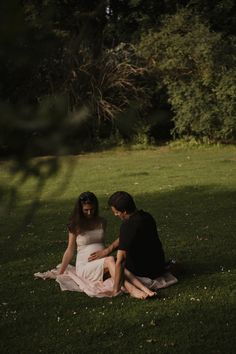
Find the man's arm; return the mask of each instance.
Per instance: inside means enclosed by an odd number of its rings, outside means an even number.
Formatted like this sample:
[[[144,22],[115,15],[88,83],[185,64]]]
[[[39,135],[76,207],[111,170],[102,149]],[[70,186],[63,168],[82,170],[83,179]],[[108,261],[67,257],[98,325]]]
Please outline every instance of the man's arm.
[[[115,266],[115,277],[113,290],[113,294],[114,296],[118,294],[120,292],[122,284],[123,284],[124,280],[124,272],[126,256],[126,251],[122,250],[118,250],[117,254],[117,258]]]
[[[105,249],[94,252],[89,256],[88,261],[93,261],[93,260],[102,258],[106,257],[110,254],[117,249],[118,249],[119,243],[119,238],[117,238],[111,245],[106,248]]]

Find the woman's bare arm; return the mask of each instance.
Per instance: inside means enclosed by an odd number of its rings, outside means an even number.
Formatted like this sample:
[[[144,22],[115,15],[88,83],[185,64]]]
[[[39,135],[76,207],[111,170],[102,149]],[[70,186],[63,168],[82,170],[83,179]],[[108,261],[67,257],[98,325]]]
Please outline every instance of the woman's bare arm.
[[[66,250],[63,256],[61,266],[59,272],[59,274],[63,274],[71,260],[74,254],[75,246],[75,242],[76,238],[75,235],[69,232],[68,239],[68,245]]]

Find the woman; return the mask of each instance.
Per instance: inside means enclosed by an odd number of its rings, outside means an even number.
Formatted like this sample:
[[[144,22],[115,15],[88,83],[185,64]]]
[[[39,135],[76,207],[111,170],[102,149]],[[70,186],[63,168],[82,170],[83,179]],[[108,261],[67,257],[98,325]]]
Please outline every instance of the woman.
[[[104,235],[106,227],[106,223],[105,219],[99,216],[98,200],[92,192],[84,192],[79,197],[69,220],[68,227],[69,232],[68,239],[68,246],[63,256],[62,261],[56,273],[53,271],[45,274],[44,278],[51,277],[50,274],[56,275],[56,281],[59,283],[62,290],[81,291],[85,292],[87,295],[99,297],[112,296],[115,272],[115,261],[113,256],[106,257],[92,261],[88,261],[89,256],[93,253],[104,248]],[[127,272],[124,284],[126,290],[135,298],[144,299],[157,294],[147,288],[136,278],[129,272]],[[74,267],[69,264],[74,255],[75,248],[77,248],[76,266]],[[34,275],[40,277],[39,272]]]

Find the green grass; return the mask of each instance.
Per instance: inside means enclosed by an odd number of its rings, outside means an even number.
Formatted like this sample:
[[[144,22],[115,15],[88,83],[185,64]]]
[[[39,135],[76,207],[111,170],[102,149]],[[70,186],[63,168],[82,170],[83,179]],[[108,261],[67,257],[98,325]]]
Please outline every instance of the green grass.
[[[7,171],[8,163],[1,163],[0,182],[3,193],[1,211],[1,326],[1,353],[135,353],[211,353],[235,353],[236,250],[235,245],[236,197],[236,148],[232,146],[220,147],[215,146],[190,148],[169,147],[138,151],[118,150],[61,158],[61,170],[42,184],[31,178],[22,182],[20,175],[11,176]],[[158,299],[140,301],[124,295],[113,299],[90,298],[81,293],[61,292],[57,283],[53,281],[34,280],[33,273],[53,268],[60,260],[66,246],[67,237],[65,224],[78,194],[86,190],[91,190],[99,197],[101,213],[108,219],[107,244],[118,235],[119,222],[107,207],[107,197],[116,190],[125,190],[134,195],[137,205],[153,214],[156,219],[167,257],[174,257],[182,263],[183,269],[177,285],[160,291]]]

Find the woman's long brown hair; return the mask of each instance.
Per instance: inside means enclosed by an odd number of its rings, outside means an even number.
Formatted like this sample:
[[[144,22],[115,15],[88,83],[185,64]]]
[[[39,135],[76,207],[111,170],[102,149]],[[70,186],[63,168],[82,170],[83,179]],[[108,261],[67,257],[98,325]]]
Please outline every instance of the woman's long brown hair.
[[[73,210],[69,219],[67,226],[70,232],[76,235],[80,232],[93,229],[97,226],[100,219],[99,214],[99,207],[97,198],[94,193],[87,191],[89,192],[85,192],[81,193],[76,202]],[[89,204],[93,205],[94,209],[94,214],[92,220],[88,220],[84,215],[83,210],[83,205],[85,204]]]

